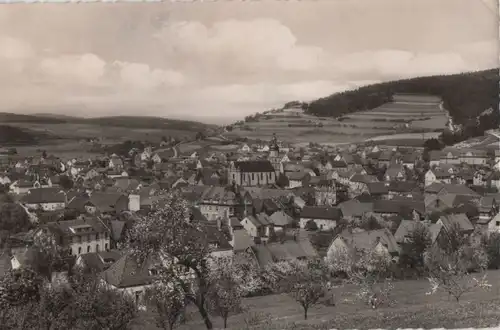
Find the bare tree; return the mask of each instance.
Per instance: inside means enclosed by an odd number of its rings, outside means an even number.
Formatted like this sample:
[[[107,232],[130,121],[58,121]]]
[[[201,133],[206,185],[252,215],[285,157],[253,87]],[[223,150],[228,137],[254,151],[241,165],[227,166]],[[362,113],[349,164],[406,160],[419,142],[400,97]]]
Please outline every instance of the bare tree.
[[[308,319],[308,312],[311,307],[324,301],[323,298],[328,297],[327,295],[331,293],[330,278],[328,270],[322,262],[318,260],[302,261],[294,260],[284,261],[271,264],[266,268],[266,279],[275,292],[287,292],[303,309],[304,315],[304,319]]]
[[[145,300],[148,306],[152,307],[156,313],[156,323],[159,328],[166,330],[173,330],[176,325],[180,323],[186,307],[186,300],[183,292],[179,288],[174,285],[165,285],[161,283],[158,283],[147,289],[145,295]]]
[[[227,320],[230,314],[242,312],[242,289],[235,276],[235,272],[230,258],[222,257],[224,258],[216,258],[212,264],[212,268],[210,274],[210,283],[211,283],[208,296],[208,303],[209,309],[213,314],[223,318],[224,328],[227,328]]]
[[[210,284],[209,276],[210,272],[209,262],[212,250],[209,245],[204,231],[200,224],[194,221],[188,221],[189,215],[187,203],[178,192],[165,192],[162,199],[155,204],[149,214],[136,220],[129,232],[127,245],[132,254],[136,256],[141,265],[153,261],[158,272],[156,282],[169,286],[173,285],[182,290],[187,300],[196,306],[208,330],[213,328],[207,309],[207,296]]]
[[[368,304],[374,309],[384,305],[389,305],[393,303],[390,295],[393,289],[393,284],[392,279],[387,276],[391,261],[391,256],[387,253],[377,252],[373,250],[365,251],[352,251],[347,249],[338,249],[336,252],[327,257],[327,264],[333,272],[339,273],[343,273],[347,276],[346,283],[357,285],[359,289],[356,294],[357,298]]]
[[[457,303],[465,293],[473,291],[477,289],[488,289],[491,287],[486,278],[486,271],[488,264],[488,257],[486,252],[483,247],[478,244],[473,243],[469,246],[465,245],[461,246],[455,251],[447,251],[435,246],[428,251],[425,257],[429,275],[428,279],[430,283],[431,289],[428,295],[434,294],[440,290],[448,293],[448,297],[454,297]],[[478,278],[470,273],[471,268],[477,267],[482,277]]]

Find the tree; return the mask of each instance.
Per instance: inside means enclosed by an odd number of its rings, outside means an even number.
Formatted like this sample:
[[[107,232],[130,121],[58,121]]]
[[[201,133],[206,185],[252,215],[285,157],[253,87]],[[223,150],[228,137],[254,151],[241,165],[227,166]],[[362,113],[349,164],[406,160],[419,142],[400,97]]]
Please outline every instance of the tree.
[[[426,140],[424,143],[424,148],[426,151],[441,150],[442,148],[442,146],[439,140],[435,138],[433,138]]]
[[[210,281],[211,285],[208,294],[208,303],[209,309],[213,314],[223,318],[224,328],[227,328],[227,320],[230,314],[242,312],[242,291],[240,284],[237,280],[232,264],[232,261],[228,258],[221,257],[213,260],[210,275]]]
[[[0,304],[1,308],[9,308],[13,306],[21,306],[36,302],[38,302],[40,298],[40,290],[43,284],[43,280],[36,271],[30,268],[21,267],[23,268],[13,269],[6,273],[0,280]]]
[[[266,281],[275,292],[285,292],[293,298],[296,302],[300,304],[303,309],[304,315],[304,319],[307,320],[309,308],[319,303],[329,294],[331,289],[330,282],[330,278],[328,270],[320,260],[301,261],[297,260],[290,260],[270,264],[266,270]]]
[[[489,235],[482,237],[482,243],[487,253],[488,257],[488,269],[498,269],[500,266],[500,233],[492,233]]]
[[[314,220],[310,220],[306,223],[305,228],[306,230],[310,231],[314,231],[318,230],[318,227],[315,221]]]
[[[65,271],[69,269],[68,258],[70,255],[69,251],[55,242],[52,236],[46,235],[37,235],[34,240],[34,247],[38,253],[38,256],[35,261],[35,266],[37,271],[51,281],[53,272]]]
[[[277,185],[282,188],[284,188],[288,186],[289,184],[289,180],[287,176],[282,173],[280,173],[276,182],[276,186]]]
[[[213,328],[207,309],[207,296],[210,284],[209,277],[209,262],[211,250],[203,230],[199,223],[185,220],[189,218],[187,203],[181,196],[179,192],[165,192],[162,199],[155,204],[148,215],[140,218],[132,225],[128,234],[128,246],[132,254],[135,255],[140,264],[154,260],[158,261],[158,277],[157,282],[167,286],[172,285],[178,287],[184,294],[187,300],[196,306],[208,330]]]
[[[88,276],[74,283],[73,289],[76,297],[74,301],[75,308],[78,312],[76,319],[74,328],[79,329],[104,329],[115,330],[128,329],[131,322],[135,317],[137,313],[136,305],[131,296],[106,287],[100,281],[96,276]]]
[[[147,304],[153,308],[157,315],[156,318],[156,325],[162,329],[169,330],[173,330],[176,325],[180,322],[186,307],[186,300],[183,292],[179,288],[174,285],[165,285],[161,283],[156,283],[155,285],[147,289],[145,295],[145,300]]]
[[[391,262],[391,256],[387,253],[382,253],[371,250],[367,250],[351,251],[346,248],[336,249],[336,251],[327,257],[327,264],[334,273],[341,273],[347,276],[346,283],[356,285],[358,289],[356,296],[361,300],[369,305],[373,308],[377,308],[385,304],[391,304],[390,294],[393,289],[392,279],[387,277]]]
[[[74,184],[73,180],[72,180],[66,175],[61,175],[60,178],[60,185],[63,189],[68,190],[72,189]]]
[[[485,270],[488,265],[488,257],[486,252],[479,242],[472,241],[470,246],[464,245],[460,246],[457,250],[446,250],[438,246],[433,246],[426,254],[425,259],[429,274],[428,279],[430,283],[431,289],[428,295],[436,293],[439,290],[445,291],[450,296],[454,297],[458,303],[463,294],[478,289],[487,289],[492,286],[487,282]],[[479,267],[479,271],[484,275],[479,279],[471,275],[469,271],[474,266]]]
[[[422,275],[425,267],[424,258],[425,253],[431,245],[431,240],[430,233],[427,227],[419,223],[409,232],[409,237],[402,243],[400,256],[399,260],[399,264],[402,269],[410,269],[416,272],[418,276]]]
[[[9,232],[11,234],[27,231],[33,227],[28,215],[24,208],[18,204],[11,202],[7,202],[0,205],[0,230],[4,230]]]

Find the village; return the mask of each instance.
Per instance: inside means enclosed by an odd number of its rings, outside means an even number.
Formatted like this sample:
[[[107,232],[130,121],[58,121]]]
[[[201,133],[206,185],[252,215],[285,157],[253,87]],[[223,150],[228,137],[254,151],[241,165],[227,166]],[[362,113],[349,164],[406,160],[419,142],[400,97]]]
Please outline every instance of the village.
[[[40,261],[40,248],[35,242],[46,237],[65,253],[66,267],[49,270],[48,277],[53,284],[67,282],[69,267],[95,273],[107,287],[130,296],[138,307],[145,305],[144,294],[154,284],[157,273],[143,268],[126,248],[128,236],[135,223],[150,218],[164,197],[176,193],[187,203],[186,221],[198,224],[213,257],[228,258],[251,269],[252,275],[281,263],[325,261],[335,268],[343,251],[347,251],[352,264],[358,262],[358,252],[385,258],[392,266],[391,272],[401,279],[414,278],[417,266],[406,255],[418,228],[428,234],[427,250],[459,237],[468,242],[477,241],[490,245],[487,268],[499,268],[500,203],[500,150],[446,147],[442,150],[414,147],[393,147],[375,144],[351,144],[333,147],[316,144],[297,147],[273,135],[270,140],[257,143],[230,141],[239,145],[236,151],[228,152],[199,149],[195,152],[180,153],[179,143],[169,147],[165,144],[149,145],[142,150],[132,149],[125,155],[110,154],[88,159],[62,159],[52,155],[25,156],[6,149],[0,154],[2,197],[0,208],[2,254],[0,262],[0,276],[25,268],[35,268]]]

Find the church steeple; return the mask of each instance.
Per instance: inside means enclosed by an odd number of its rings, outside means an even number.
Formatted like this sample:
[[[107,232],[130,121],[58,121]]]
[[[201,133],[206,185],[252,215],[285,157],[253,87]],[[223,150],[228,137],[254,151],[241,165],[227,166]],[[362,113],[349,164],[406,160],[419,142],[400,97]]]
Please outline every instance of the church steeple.
[[[269,148],[270,150],[270,156],[273,157],[278,157],[279,153],[279,147],[276,135],[276,133],[273,133],[273,136],[271,140]]]

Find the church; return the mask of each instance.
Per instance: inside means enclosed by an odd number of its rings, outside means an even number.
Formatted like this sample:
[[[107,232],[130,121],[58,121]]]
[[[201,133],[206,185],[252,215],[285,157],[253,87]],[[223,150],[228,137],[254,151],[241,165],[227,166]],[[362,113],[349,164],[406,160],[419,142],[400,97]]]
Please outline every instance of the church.
[[[281,160],[279,156],[279,144],[278,144],[275,133],[268,148],[270,152],[268,160],[254,160],[235,162],[231,162],[228,174],[228,182],[232,183],[239,186],[253,187],[270,185],[275,184],[279,173]]]

